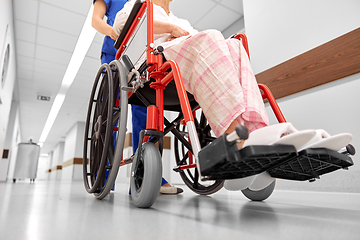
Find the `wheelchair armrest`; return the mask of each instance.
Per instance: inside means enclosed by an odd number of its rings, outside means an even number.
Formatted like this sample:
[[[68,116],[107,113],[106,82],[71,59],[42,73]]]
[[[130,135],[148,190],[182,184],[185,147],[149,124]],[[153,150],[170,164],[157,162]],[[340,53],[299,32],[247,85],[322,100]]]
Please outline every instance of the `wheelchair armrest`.
[[[135,18],[139,11],[144,1],[145,0],[136,0],[136,1],[133,7],[125,24],[119,36],[114,45],[115,49],[119,49],[120,45],[123,41],[126,35],[135,19]]]

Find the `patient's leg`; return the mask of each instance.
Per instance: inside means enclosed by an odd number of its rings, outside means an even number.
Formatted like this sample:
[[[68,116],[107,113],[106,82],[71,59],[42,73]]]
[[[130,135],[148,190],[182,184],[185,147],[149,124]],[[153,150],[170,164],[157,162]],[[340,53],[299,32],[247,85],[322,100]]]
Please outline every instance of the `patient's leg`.
[[[238,123],[247,127],[250,132],[261,127],[268,125],[268,120],[264,105],[257,84],[255,77],[251,69],[247,55],[239,40],[225,40],[220,32],[213,30],[209,30],[197,34],[187,39],[176,45],[166,49],[164,53],[167,59],[172,59],[178,63],[186,89],[195,96],[195,98],[200,105],[214,133],[218,137]]]

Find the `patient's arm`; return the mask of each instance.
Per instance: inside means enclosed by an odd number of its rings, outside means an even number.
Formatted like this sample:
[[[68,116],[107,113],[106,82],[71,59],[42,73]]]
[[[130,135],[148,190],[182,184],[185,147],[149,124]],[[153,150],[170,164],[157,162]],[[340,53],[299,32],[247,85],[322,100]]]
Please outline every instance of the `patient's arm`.
[[[184,36],[189,35],[189,32],[183,29],[176,25],[169,23],[157,20],[154,20],[154,34],[160,34],[167,33],[171,34],[174,38],[176,38]],[[114,29],[116,33],[117,34],[121,34],[120,33],[124,26],[127,19],[128,15],[123,12],[119,12],[116,17],[114,25]]]
[[[171,34],[173,38],[176,38],[189,35],[189,32],[183,29],[176,25],[170,23],[164,22],[158,20],[154,20],[154,34],[158,34],[169,33]]]

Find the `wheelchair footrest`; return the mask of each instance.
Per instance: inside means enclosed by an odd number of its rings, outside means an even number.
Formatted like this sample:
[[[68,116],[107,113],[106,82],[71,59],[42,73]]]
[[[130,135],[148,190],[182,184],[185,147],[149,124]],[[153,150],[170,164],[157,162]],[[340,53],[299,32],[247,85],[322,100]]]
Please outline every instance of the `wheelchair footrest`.
[[[240,150],[239,151],[235,143],[228,142],[223,135],[204,148],[199,153],[199,165],[202,176],[206,176],[206,179],[210,180],[221,179],[232,179],[241,178],[253,175],[258,174],[287,160],[296,156],[297,152],[294,146],[290,145],[256,145],[248,146]]]
[[[311,148],[300,151],[297,156],[291,158],[267,170],[267,171],[272,177],[285,179],[302,181],[307,180],[313,181],[321,175],[340,169],[346,169],[354,164],[353,163],[352,159],[348,156],[332,150],[324,148]]]

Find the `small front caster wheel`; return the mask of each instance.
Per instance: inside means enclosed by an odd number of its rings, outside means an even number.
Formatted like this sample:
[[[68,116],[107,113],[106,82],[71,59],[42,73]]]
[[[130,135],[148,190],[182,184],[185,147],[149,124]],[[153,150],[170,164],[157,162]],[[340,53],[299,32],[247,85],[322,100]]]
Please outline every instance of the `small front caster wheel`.
[[[271,184],[266,187],[265,188],[258,191],[254,191],[247,188],[243,190],[242,189],[242,193],[249,199],[253,201],[262,201],[266,199],[271,195],[274,190],[276,182],[276,180],[274,180]]]
[[[132,200],[135,205],[140,208],[147,208],[151,207],[157,198],[159,194],[161,185],[162,171],[162,163],[160,153],[157,147],[152,143],[147,142],[143,144],[141,148],[141,152],[137,151],[134,157],[134,160],[132,164],[131,173],[130,183],[131,187],[131,194]]]

